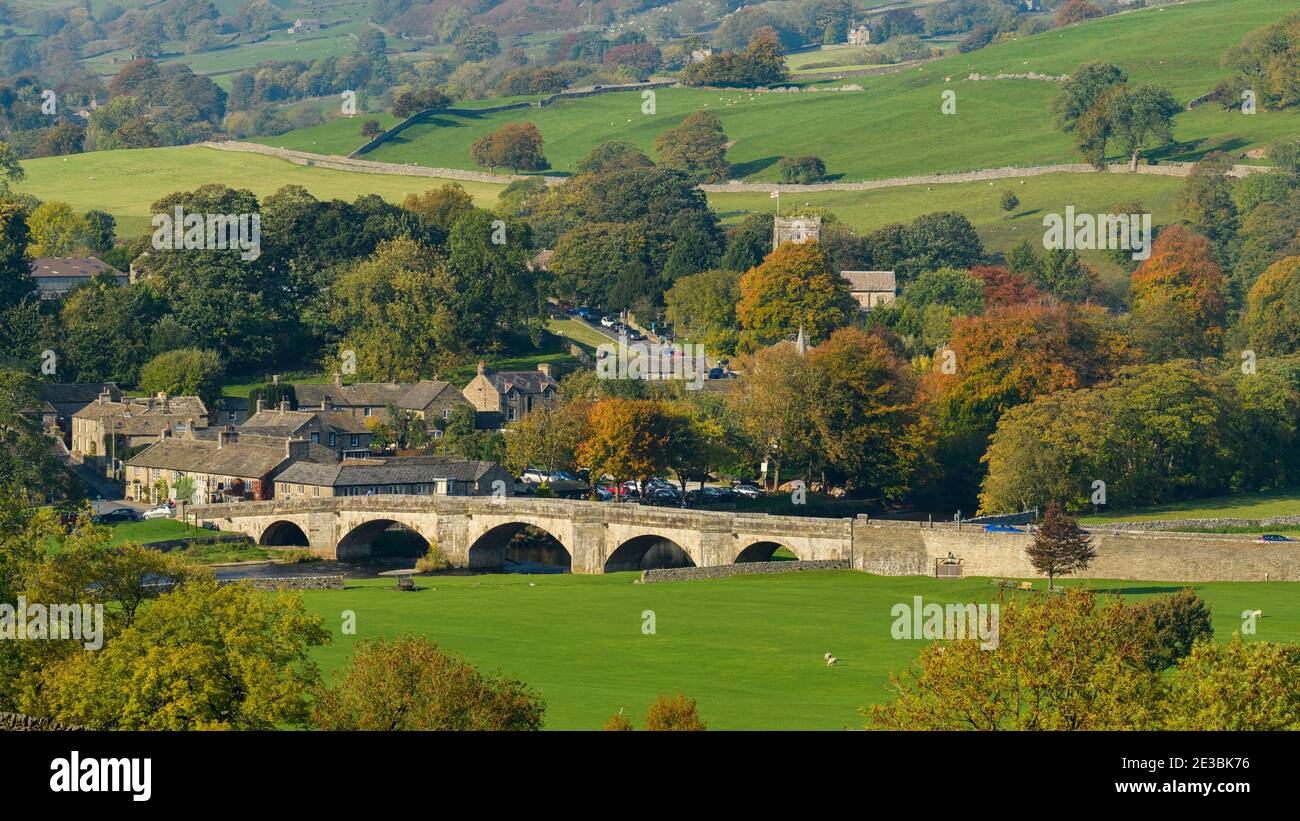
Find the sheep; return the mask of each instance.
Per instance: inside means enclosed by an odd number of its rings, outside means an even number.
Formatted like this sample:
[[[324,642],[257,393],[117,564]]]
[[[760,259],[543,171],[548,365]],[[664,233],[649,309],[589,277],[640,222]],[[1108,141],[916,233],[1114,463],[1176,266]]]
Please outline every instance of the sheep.
[[[832,654],[830,652],[826,652],[824,655],[824,660],[828,661],[832,658]]]
[[[831,655],[826,659],[827,666],[834,666],[838,663],[838,659],[835,656]]]

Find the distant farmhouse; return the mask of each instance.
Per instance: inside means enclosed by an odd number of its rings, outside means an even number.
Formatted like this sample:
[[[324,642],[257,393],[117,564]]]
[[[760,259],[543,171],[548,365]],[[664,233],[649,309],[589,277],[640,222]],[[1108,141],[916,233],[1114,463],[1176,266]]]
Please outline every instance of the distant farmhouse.
[[[786,242],[791,242],[795,244],[804,244],[811,241],[815,242],[820,239],[821,217],[775,217],[773,225],[773,251]]]
[[[308,19],[300,18],[295,20],[293,25],[285,31],[289,34],[300,34],[313,32],[319,30],[323,25],[321,20],[317,19]]]
[[[850,27],[847,37],[847,44],[851,46],[865,46],[870,44],[872,28],[869,22],[864,22],[860,24]]]
[[[31,275],[36,282],[37,290],[41,299],[60,299],[74,288],[90,281],[98,275],[107,273],[113,276],[119,285],[128,284],[128,276],[99,259],[92,257],[43,257],[34,259],[31,263]]]
[[[895,300],[897,293],[895,271],[841,271],[840,276],[847,282],[850,293],[858,303],[861,310],[869,311],[878,305],[889,305]]]
[[[715,48],[709,47],[704,47],[691,50],[689,57],[689,63],[702,63],[719,51]]]

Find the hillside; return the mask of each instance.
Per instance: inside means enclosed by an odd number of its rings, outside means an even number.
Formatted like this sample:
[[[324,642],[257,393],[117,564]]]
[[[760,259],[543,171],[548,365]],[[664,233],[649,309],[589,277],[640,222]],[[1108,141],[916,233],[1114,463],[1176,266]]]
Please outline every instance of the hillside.
[[[545,152],[555,172],[568,172],[593,146],[610,139],[627,140],[650,152],[656,136],[696,110],[715,111],[735,145],[728,153],[737,179],[776,181],[776,161],[785,153],[813,154],[823,158],[832,176],[848,181],[901,175],[959,171],[999,166],[1077,161],[1071,139],[1057,129],[1047,108],[1057,85],[1041,80],[969,80],[967,75],[1036,72],[1058,76],[1089,60],[1105,58],[1125,68],[1133,81],[1161,83],[1186,102],[1210,90],[1224,74],[1219,65],[1223,53],[1251,30],[1276,20],[1296,7],[1292,0],[1204,0],[1186,5],[1139,10],[1032,36],[884,76],[821,81],[803,86],[820,90],[792,94],[669,88],[658,92],[655,115],[642,115],[640,94],[632,92],[565,101],[549,107],[479,115],[455,109],[409,129],[366,156],[372,160],[472,169],[468,151],[473,139],[514,120],[534,121],[546,140]],[[1300,112],[1260,113],[1254,116],[1202,107],[1177,117],[1177,144],[1155,155],[1155,159],[1193,161],[1214,148],[1241,152],[1300,131]],[[265,142],[309,151],[315,135],[293,132]],[[950,89],[957,93],[957,114],[947,117],[940,112],[941,93]],[[832,92],[825,90],[849,83],[862,85],[863,91]]]

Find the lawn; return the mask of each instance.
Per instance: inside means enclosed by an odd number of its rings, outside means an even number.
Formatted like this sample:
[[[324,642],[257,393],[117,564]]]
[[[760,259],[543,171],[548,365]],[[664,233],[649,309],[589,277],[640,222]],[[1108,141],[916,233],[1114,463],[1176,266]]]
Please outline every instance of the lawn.
[[[112,532],[112,544],[117,545],[126,542],[134,542],[145,544],[183,538],[195,535],[194,529],[186,526],[179,521],[170,519],[155,519],[151,520],[115,523],[111,524]]]
[[[1083,62],[1104,57],[1127,70],[1132,81],[1164,84],[1183,102],[1208,92],[1224,75],[1220,57],[1250,30],[1276,21],[1295,8],[1294,0],[1203,0],[1183,5],[1136,11],[1012,41],[888,75],[851,79],[865,90],[853,92],[758,93],[679,88],[657,90],[655,114],[643,114],[641,92],[618,93],[558,102],[553,106],[488,114],[444,113],[409,129],[367,155],[369,159],[442,167],[473,168],[468,148],[476,138],[508,122],[526,120],[535,123],[545,139],[544,150],[554,172],[571,172],[576,162],[605,140],[627,140],[652,153],[655,137],[698,109],[716,112],[734,145],[727,151],[737,179],[778,181],[777,160],[790,153],[821,156],[833,177],[847,181],[997,167],[1079,161],[1071,139],[1057,128],[1048,107],[1058,89],[1055,83],[1035,80],[969,81],[967,75],[1036,72],[1058,75],[1072,72]],[[1178,144],[1157,154],[1161,160],[1194,160],[1216,148],[1239,153],[1300,131],[1300,112],[1244,114],[1202,107],[1177,116],[1175,132]],[[957,93],[957,114],[941,113],[942,91]],[[817,86],[824,89],[842,82],[827,81]]]
[[[519,576],[421,577],[417,593],[398,593],[387,579],[351,582],[345,591],[305,591],[304,602],[336,636],[333,645],[312,651],[328,677],[344,666],[357,639],[424,633],[483,669],[513,674],[533,686],[546,701],[548,729],[595,729],[622,707],[638,724],[656,695],[680,690],[697,699],[700,713],[713,729],[833,729],[861,727],[857,707],[884,699],[889,672],[903,668],[923,645],[890,639],[891,607],[919,595],[927,601],[964,603],[995,600],[994,590],[983,577],[952,581],[915,577],[879,577],[848,570],[754,576],[634,586],[635,574]],[[1192,586],[1212,604],[1217,639],[1225,640],[1240,627],[1242,610],[1262,609],[1256,640],[1300,641],[1300,601],[1295,583],[1209,583]],[[1180,583],[1092,581],[1086,583],[1094,589],[1123,589],[1133,598],[1181,590]],[[337,634],[345,610],[356,613],[357,635]],[[641,632],[645,611],[654,611],[655,635]],[[836,668],[827,667],[821,658],[830,651],[841,660]]]
[[[368,120],[376,120],[384,130],[398,124],[402,120],[388,112],[361,113],[351,117],[339,116],[319,125],[290,132],[284,135],[257,138],[249,141],[279,148],[334,155],[347,155],[369,140],[360,134],[362,123]],[[359,107],[364,101],[358,100]]]
[[[129,237],[150,231],[151,204],[163,196],[178,191],[191,191],[203,184],[218,183],[251,190],[261,198],[286,185],[301,185],[320,199],[338,198],[350,201],[364,194],[375,193],[399,204],[407,194],[426,191],[449,181],[435,178],[356,173],[303,166],[267,156],[197,147],[177,147],[87,153],[22,161],[28,178],[15,186],[18,191],[33,194],[44,200],[62,200],[80,211],[96,208],[108,211],[118,219],[118,236]],[[459,182],[480,205],[491,206],[503,186],[476,182]]]
[[[1236,518],[1255,519],[1272,517],[1300,515],[1300,487],[1286,490],[1257,493],[1245,493],[1228,496],[1214,497],[1147,508],[1132,512],[1114,511],[1080,517],[1081,522],[1101,523],[1119,521],[1142,521],[1195,518]]]
[[[148,544],[186,538],[212,536],[211,531],[197,530],[173,519],[156,519],[147,521],[124,522],[111,524],[113,545],[129,542]],[[272,555],[256,545],[232,542],[230,543],[195,544],[169,551],[170,554],[192,564],[208,564],[265,560]]]

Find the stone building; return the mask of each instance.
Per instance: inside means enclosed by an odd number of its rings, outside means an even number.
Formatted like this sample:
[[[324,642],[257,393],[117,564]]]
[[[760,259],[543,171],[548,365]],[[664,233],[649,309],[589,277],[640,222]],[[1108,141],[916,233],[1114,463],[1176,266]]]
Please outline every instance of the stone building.
[[[439,380],[425,380],[414,383],[363,383],[343,384],[340,374],[336,373],[331,384],[300,384],[293,386],[298,410],[327,409],[345,412],[364,419],[377,416],[386,417],[390,406],[430,422],[449,417],[452,407],[466,404],[466,399],[454,386]]]
[[[153,443],[163,432],[179,433],[207,427],[208,411],[201,399],[194,396],[171,397],[161,392],[149,398],[125,398],[116,402],[111,400],[111,392],[105,391],[95,400],[72,415],[70,450],[74,458],[98,469],[108,467],[112,459],[122,460],[138,448]]]
[[[325,410],[290,410],[288,401],[282,401],[276,409],[266,409],[262,400],[258,400],[255,413],[238,427],[241,432],[261,435],[305,440],[329,449],[340,458],[369,456],[373,434],[363,421],[352,414],[330,408],[327,401]]]
[[[151,502],[164,501],[158,487],[161,480],[167,482],[166,498],[197,504],[242,500],[261,500],[273,498],[275,477],[288,467],[302,461],[336,462],[338,458],[333,451],[304,439],[250,434],[231,429],[207,429],[174,435],[164,432],[155,442],[125,462],[125,492],[128,499]],[[178,499],[176,482],[184,476],[193,482],[191,498]]]
[[[537,371],[501,371],[490,374],[486,372],[484,361],[479,361],[477,375],[463,390],[464,397],[475,407],[484,426],[496,426],[521,419],[541,403],[553,399],[559,383],[552,375],[553,371],[548,363],[539,364]]]
[[[804,244],[811,241],[815,242],[820,239],[821,217],[775,217],[773,225],[773,251],[786,242],[791,242],[795,244]]]
[[[872,28],[869,22],[864,22],[850,28],[847,37],[847,44],[851,46],[865,46],[871,43],[871,38]]]
[[[892,303],[897,295],[895,271],[841,271],[840,276],[847,282],[850,293],[863,311],[868,311],[879,305],[887,305]]]
[[[349,459],[336,464],[296,462],[276,477],[275,496],[281,499],[395,494],[472,496],[513,494],[514,478],[497,463],[440,456],[418,456],[391,458]]]

